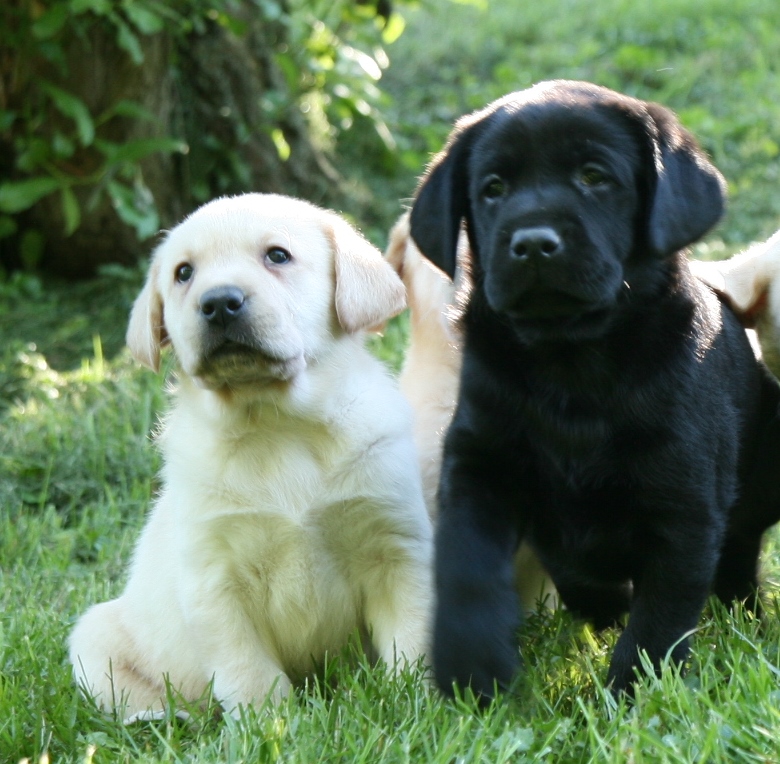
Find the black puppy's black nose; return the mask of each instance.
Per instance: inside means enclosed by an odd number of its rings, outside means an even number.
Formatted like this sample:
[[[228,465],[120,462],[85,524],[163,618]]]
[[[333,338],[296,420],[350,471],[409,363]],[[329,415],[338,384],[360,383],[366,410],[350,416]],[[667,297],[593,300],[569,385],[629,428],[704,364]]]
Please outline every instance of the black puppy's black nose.
[[[199,305],[202,314],[210,324],[225,326],[235,319],[242,311],[245,305],[245,295],[239,288],[230,286],[212,288],[205,292],[201,297]]]
[[[563,252],[563,241],[553,229],[545,227],[517,229],[510,240],[510,250],[513,256],[522,260],[552,257]]]

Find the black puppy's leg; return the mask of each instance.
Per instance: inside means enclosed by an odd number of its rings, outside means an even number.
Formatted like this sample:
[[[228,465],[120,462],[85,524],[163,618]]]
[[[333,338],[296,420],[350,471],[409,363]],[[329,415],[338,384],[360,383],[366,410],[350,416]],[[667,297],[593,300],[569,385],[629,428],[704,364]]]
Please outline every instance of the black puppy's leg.
[[[688,655],[688,633],[696,627],[710,589],[715,573],[717,541],[716,533],[689,527],[676,533],[674,541],[669,538],[650,555],[644,570],[634,581],[634,594],[628,622],[613,652],[608,675],[613,692],[632,694],[632,684],[636,679],[635,669],[641,666],[639,650],[645,650],[656,672],[668,654],[674,662],[681,664]]]
[[[747,606],[758,610],[759,604],[757,599],[758,585],[758,562],[763,533],[729,535],[722,548],[712,592],[727,606],[736,601],[743,601]]]
[[[493,697],[495,684],[501,689],[507,688],[520,664],[515,634],[520,622],[520,609],[513,583],[512,555],[500,541],[481,529],[455,523],[441,525],[437,537],[436,560],[436,611],[434,625],[433,662],[436,681],[445,694],[453,694],[453,682],[462,688],[469,687],[485,701]]]
[[[514,556],[520,539],[510,509],[515,505],[501,490],[502,478],[493,470],[468,467],[451,459],[445,466],[440,491],[440,512],[436,543],[436,603],[433,640],[433,664],[436,681],[445,693],[452,694],[454,682],[462,688],[469,687],[485,702],[494,695],[494,684],[503,689],[509,685],[521,662],[515,636],[520,620],[520,608],[514,584]]]

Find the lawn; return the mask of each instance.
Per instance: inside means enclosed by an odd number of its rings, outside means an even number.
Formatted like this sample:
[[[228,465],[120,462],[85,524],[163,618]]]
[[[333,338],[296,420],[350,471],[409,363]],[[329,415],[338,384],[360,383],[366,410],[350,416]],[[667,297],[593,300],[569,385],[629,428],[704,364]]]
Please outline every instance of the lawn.
[[[74,690],[64,645],[74,620],[89,604],[120,592],[125,568],[155,486],[159,461],[150,439],[166,401],[165,384],[171,362],[157,375],[137,367],[122,348],[127,311],[142,280],[141,270],[113,269],[94,282],[77,286],[45,283],[26,275],[0,285],[0,763],[32,762],[441,762],[780,762],[780,536],[771,533],[763,559],[767,615],[762,621],[711,603],[693,636],[691,661],[684,677],[672,669],[639,683],[635,705],[616,704],[603,686],[615,631],[596,633],[564,612],[540,612],[529,617],[519,633],[526,668],[513,693],[480,713],[468,697],[446,702],[425,686],[418,671],[397,678],[337,655],[323,673],[279,707],[249,713],[239,721],[221,717],[215,708],[182,721],[172,718],[126,727],[98,711]],[[408,29],[389,50],[392,63],[385,76],[388,122],[399,144],[396,169],[368,174],[358,165],[359,145],[344,147],[355,163],[345,165],[374,192],[379,218],[387,227],[411,193],[427,156],[441,145],[453,119],[503,93],[553,76],[588,79],[671,105],[698,136],[727,177],[733,202],[724,223],[695,252],[702,257],[719,257],[780,227],[780,8],[774,0],[654,0],[650,2],[554,0],[536,4],[494,0],[487,7],[431,0],[421,8],[403,9]],[[402,317],[372,347],[395,370],[403,357],[406,322]],[[382,225],[368,231],[378,245],[385,245]]]

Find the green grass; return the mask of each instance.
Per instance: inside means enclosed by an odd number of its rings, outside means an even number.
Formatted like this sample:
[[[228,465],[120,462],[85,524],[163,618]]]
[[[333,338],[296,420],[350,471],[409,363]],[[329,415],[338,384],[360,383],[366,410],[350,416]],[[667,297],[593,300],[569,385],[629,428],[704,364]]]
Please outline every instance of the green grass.
[[[126,566],[156,483],[159,461],[148,437],[165,405],[164,377],[138,368],[122,349],[127,312],[140,283],[140,272],[116,269],[98,281],[76,286],[45,284],[26,277],[0,286],[0,764],[22,760],[61,762],[463,762],[780,762],[780,550],[777,532],[770,537],[764,557],[768,614],[762,622],[713,604],[701,618],[686,676],[671,669],[640,684],[635,706],[616,705],[602,685],[616,632],[594,633],[562,612],[536,614],[523,625],[520,636],[526,669],[513,694],[480,713],[469,700],[445,701],[424,686],[418,672],[394,678],[364,664],[337,657],[311,685],[301,688],[282,706],[248,714],[241,722],[220,718],[214,709],[183,722],[173,718],[126,728],[98,711],[75,691],[66,658],[65,642],[74,620],[89,604],[120,592]],[[551,0],[536,4],[494,0],[487,10],[440,1],[407,11],[407,32],[389,51],[394,63],[383,82],[395,101],[386,113],[400,145],[395,171],[358,164],[358,146],[344,171],[368,184],[375,196],[377,213],[367,230],[378,245],[429,154],[439,148],[454,118],[502,94],[548,77],[581,77],[671,105],[699,136],[729,180],[733,201],[728,217],[697,254],[717,257],[780,226],[780,90],[778,77],[780,6],[772,0],[666,0],[642,4],[619,0]],[[394,321],[372,347],[393,369],[401,363],[406,337],[406,321]]]
[[[19,372],[14,400],[6,399],[0,436],[0,762],[39,761],[45,753],[51,762],[366,762],[617,762],[780,762],[780,620],[775,598],[780,591],[780,554],[774,535],[764,555],[770,611],[763,623],[742,612],[731,614],[716,604],[706,611],[695,634],[689,672],[683,677],[670,667],[660,678],[646,678],[639,687],[635,706],[616,705],[602,685],[617,632],[597,634],[562,611],[530,616],[520,634],[526,669],[512,694],[480,713],[468,699],[446,702],[424,685],[418,672],[394,678],[346,655],[335,658],[320,677],[300,689],[282,706],[248,714],[240,722],[221,718],[214,707],[184,722],[173,718],[126,728],[78,695],[67,664],[65,642],[75,618],[92,602],[107,599],[121,591],[125,568],[154,488],[158,459],[148,437],[165,402],[163,377],[136,367],[124,351],[111,358],[97,357],[54,371],[35,352],[9,366]],[[0,336],[29,342],[28,330],[46,332],[62,323],[55,308],[64,299],[59,290],[46,289],[33,301],[23,295],[0,309]],[[397,364],[405,336],[403,321],[394,323],[375,349]],[[82,316],[97,308],[95,294],[115,295],[122,285],[106,279],[101,290],[83,286],[90,298]],[[114,296],[114,324],[124,323],[125,307]],[[78,347],[78,336],[59,338]]]
[[[398,140],[403,166],[393,181],[394,198],[410,197],[424,161],[440,148],[454,120],[500,96],[546,79],[563,78],[588,80],[644,99],[660,101],[676,111],[685,125],[694,132],[728,180],[731,202],[728,214],[714,236],[734,245],[767,236],[780,226],[780,46],[776,32],[780,26],[780,5],[773,0],[650,0],[641,4],[632,0],[552,0],[520,4],[509,1],[439,2],[424,3],[407,14],[407,30],[389,50],[391,60],[402,64],[390,67],[382,83],[394,99],[387,118]],[[384,196],[381,183],[373,184],[379,196]]]

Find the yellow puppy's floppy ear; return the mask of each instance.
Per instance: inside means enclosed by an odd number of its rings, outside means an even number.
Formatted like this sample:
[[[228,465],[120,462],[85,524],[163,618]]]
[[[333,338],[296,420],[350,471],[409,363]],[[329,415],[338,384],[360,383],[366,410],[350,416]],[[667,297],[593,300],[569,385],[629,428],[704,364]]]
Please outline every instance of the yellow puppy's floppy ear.
[[[386,260],[401,277],[404,278],[404,270],[406,250],[409,243],[410,237],[409,212],[407,211],[398,219],[391,229],[389,235],[387,248],[384,256]]]
[[[401,312],[406,306],[405,287],[393,268],[384,260],[380,252],[367,241],[345,221],[335,217],[332,226],[333,245],[335,256],[335,308],[340,325],[349,333],[376,327]]]
[[[135,301],[132,309],[126,337],[126,342],[134,358],[138,361],[155,371],[159,370],[161,348],[168,340],[163,321],[163,301],[157,287],[157,276],[159,268],[157,262],[153,261],[148,273],[146,283]]]

